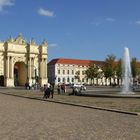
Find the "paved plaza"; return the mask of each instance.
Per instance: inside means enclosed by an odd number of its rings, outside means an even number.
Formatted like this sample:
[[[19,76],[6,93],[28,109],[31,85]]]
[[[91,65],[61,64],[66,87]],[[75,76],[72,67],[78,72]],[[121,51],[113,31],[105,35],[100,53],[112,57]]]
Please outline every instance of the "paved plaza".
[[[140,140],[140,115],[132,115],[107,111],[99,110],[88,108],[73,106],[62,104],[55,103],[44,100],[37,100],[8,95],[0,93],[0,140]],[[17,95],[19,93],[20,95],[24,94],[25,96],[24,90],[18,90],[6,89],[8,90],[3,89],[2,92],[5,93]],[[32,91],[29,91],[32,96],[35,92],[31,94]],[[41,95],[42,97],[41,93],[37,93]]]

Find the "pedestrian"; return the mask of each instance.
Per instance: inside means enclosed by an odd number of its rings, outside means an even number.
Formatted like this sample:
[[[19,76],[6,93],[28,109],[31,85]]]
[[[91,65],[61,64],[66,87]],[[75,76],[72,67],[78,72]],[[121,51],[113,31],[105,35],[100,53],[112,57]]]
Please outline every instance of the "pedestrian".
[[[30,90],[31,86],[30,88],[30,83],[28,82],[25,83],[25,88]]]
[[[43,92],[44,90],[44,94],[43,98],[47,98],[47,91],[46,93],[47,89],[47,85],[45,84],[44,83]]]
[[[50,84],[50,92],[51,98],[53,98],[54,92],[54,84]]]
[[[46,92],[47,98],[51,97],[50,96],[50,84],[48,82]]]
[[[50,86],[49,86],[46,84],[44,84],[44,94],[43,98],[49,98],[50,96]]]
[[[60,84],[58,84],[57,89],[58,94],[62,93],[61,92],[61,89]]]
[[[61,89],[64,94],[66,91],[66,87],[64,83],[61,85]]]

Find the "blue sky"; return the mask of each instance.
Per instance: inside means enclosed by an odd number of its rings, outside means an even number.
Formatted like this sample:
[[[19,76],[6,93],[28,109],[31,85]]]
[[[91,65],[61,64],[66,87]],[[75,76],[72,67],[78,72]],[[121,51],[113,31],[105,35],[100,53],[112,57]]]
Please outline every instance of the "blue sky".
[[[0,40],[5,40],[10,37],[8,36],[17,37],[18,33],[22,33],[25,39],[28,41],[33,37],[39,45],[45,38],[48,42],[48,62],[52,59],[60,57],[67,58],[87,59],[96,60],[104,60],[110,54],[114,54],[118,59],[122,57],[124,47],[128,47],[130,51],[130,56],[135,57],[140,61],[140,0],[0,0]]]

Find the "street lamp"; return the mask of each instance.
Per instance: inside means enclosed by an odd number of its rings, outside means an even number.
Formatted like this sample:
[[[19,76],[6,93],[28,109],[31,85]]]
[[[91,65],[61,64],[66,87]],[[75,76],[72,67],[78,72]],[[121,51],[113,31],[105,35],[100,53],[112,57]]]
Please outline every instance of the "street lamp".
[[[33,74],[32,79],[35,80],[35,83],[38,82],[37,69],[34,65],[30,65],[33,67]]]
[[[33,84],[35,79],[35,83],[38,82],[37,70],[36,66],[32,65],[25,64],[27,65],[25,65],[27,69],[27,80],[29,80],[28,73],[28,68],[29,66],[33,68],[32,71],[32,78],[31,76],[32,82],[32,86]]]

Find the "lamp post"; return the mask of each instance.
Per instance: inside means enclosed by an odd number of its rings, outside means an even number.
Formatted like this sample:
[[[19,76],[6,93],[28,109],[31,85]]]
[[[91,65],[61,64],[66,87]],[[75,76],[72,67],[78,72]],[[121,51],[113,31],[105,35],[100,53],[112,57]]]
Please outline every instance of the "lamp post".
[[[34,83],[35,81],[34,85],[37,81],[38,83],[37,74],[37,68],[33,65],[32,64],[33,70],[33,75],[32,79],[35,80]]]
[[[38,82],[37,69],[34,65],[32,65],[33,69],[32,83],[32,84],[34,88],[34,89],[38,89],[39,85]]]
[[[29,65],[31,68],[32,66],[32,73],[31,76],[32,74],[31,80],[32,78],[32,85],[35,84],[37,82],[38,82],[37,70],[36,66],[32,65],[30,65],[26,64],[27,72],[27,80],[29,80],[28,73],[29,75],[28,70]],[[35,79],[35,83],[34,82]]]

